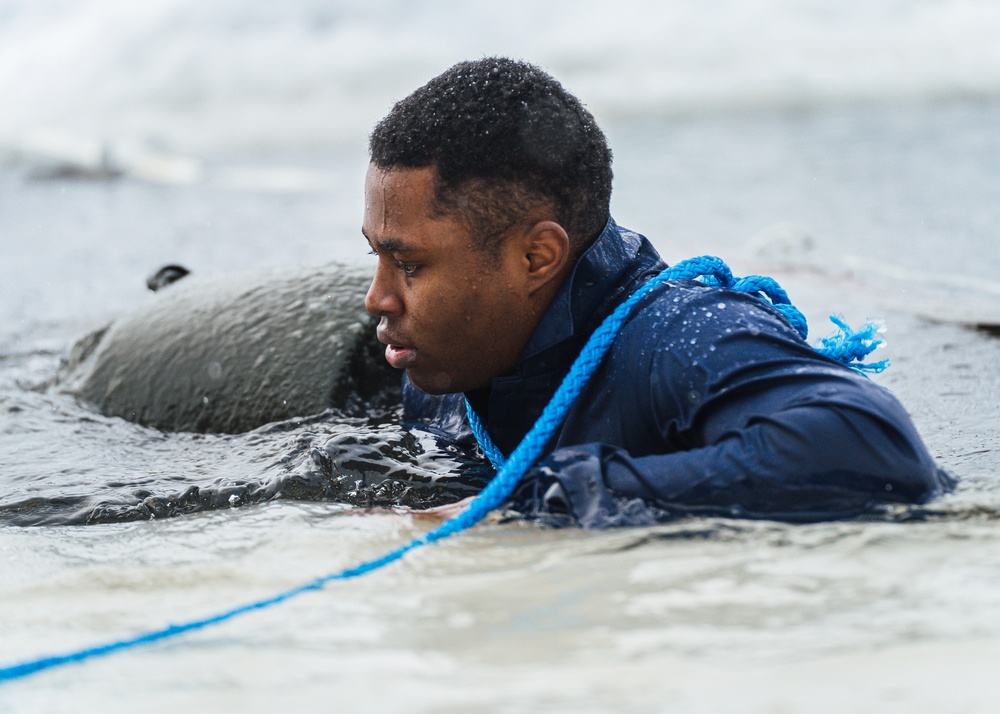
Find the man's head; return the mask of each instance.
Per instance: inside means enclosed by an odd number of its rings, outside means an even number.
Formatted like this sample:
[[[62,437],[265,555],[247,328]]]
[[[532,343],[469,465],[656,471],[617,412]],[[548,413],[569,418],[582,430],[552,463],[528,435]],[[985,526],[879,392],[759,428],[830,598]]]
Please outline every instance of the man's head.
[[[504,58],[487,58],[455,65],[395,105],[370,136],[371,163],[381,169],[435,167],[437,174],[435,210],[459,217],[486,249],[494,249],[505,233],[544,206],[548,217],[562,225],[570,238],[573,255],[578,255],[600,233],[608,219],[612,180],[611,153],[605,137],[590,113],[551,76],[531,64]]]
[[[600,232],[607,220],[611,178],[610,155],[605,139],[588,112],[552,78],[529,64],[494,58],[457,65],[398,103],[371,134],[371,163],[366,180],[364,233],[379,261],[366,301],[367,310],[380,318],[378,337],[387,346],[386,358],[393,366],[405,368],[414,386],[431,393],[468,391],[489,385],[494,377],[513,373],[523,349],[576,258]]]

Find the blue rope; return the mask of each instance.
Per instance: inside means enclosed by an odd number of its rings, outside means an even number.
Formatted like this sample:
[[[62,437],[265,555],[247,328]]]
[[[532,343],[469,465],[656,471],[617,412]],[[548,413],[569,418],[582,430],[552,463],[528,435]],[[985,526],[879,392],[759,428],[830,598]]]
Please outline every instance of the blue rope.
[[[465,403],[467,420],[481,450],[492,465],[496,471],[500,471],[506,462],[506,458],[497,446],[496,446],[478,415],[466,398]]]
[[[886,359],[871,363],[862,363],[864,359],[882,343],[882,339],[878,335],[882,326],[875,322],[869,321],[857,331],[852,330],[843,319],[838,316],[834,315],[829,318],[840,330],[840,334],[821,338],[821,347],[816,348],[822,353],[832,358],[848,365],[857,371],[864,373],[868,372],[879,373],[888,368],[890,360]]]
[[[648,281],[612,312],[593,333],[537,421],[508,459],[496,448],[475,412],[467,405],[470,423],[484,452],[499,472],[463,511],[421,536],[377,558],[320,578],[270,597],[242,605],[202,619],[171,625],[134,636],[64,654],[43,657],[0,668],[0,682],[13,680],[62,665],[86,660],[173,637],[221,623],[246,613],[276,605],[308,592],[322,589],[328,582],[361,576],[399,560],[410,551],[471,528],[508,498],[522,477],[538,458],[612,344],[633,307],[656,287],[669,280],[689,280],[704,276],[705,284],[732,288],[738,284],[742,290],[763,296],[777,306],[804,338],[806,334],[805,319],[789,302],[786,294],[772,279],[755,276],[736,281],[725,263],[718,258],[706,256],[685,261],[663,271]],[[831,318],[843,331],[843,337],[824,338],[821,351],[848,362],[864,357],[878,346],[877,326],[870,324],[853,333],[841,319]],[[863,368],[872,371],[881,371],[875,364]]]

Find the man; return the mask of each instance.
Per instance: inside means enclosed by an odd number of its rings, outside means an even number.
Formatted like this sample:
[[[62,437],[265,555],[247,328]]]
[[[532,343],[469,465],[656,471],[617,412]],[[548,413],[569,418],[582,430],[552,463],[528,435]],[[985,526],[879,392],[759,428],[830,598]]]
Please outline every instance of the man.
[[[534,66],[500,57],[456,65],[394,106],[372,132],[363,231],[378,261],[365,307],[380,320],[377,332],[390,365],[405,370],[404,409],[407,418],[456,435],[467,429],[461,410],[464,394],[501,452],[509,455],[536,420],[591,333],[610,312],[665,265],[645,237],[620,227],[610,218],[611,153],[591,114],[555,80]],[[886,390],[812,350],[777,311],[758,298],[688,282],[671,282],[659,287],[637,305],[611,349],[546,450],[547,456],[527,475],[509,505],[533,516],[563,518],[588,527],[649,523],[668,515],[695,513],[809,519],[850,516],[883,502],[920,503],[951,488],[952,480],[935,466],[904,410]]]

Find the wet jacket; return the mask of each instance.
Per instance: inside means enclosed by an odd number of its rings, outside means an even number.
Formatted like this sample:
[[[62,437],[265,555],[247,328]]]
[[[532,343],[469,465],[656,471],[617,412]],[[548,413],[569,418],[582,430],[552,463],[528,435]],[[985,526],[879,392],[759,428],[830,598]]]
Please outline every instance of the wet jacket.
[[[680,515],[696,514],[811,520],[855,515],[887,502],[920,503],[951,488],[953,480],[936,467],[904,409],[885,388],[814,351],[775,309],[756,297],[685,281],[665,283],[640,302],[545,452],[547,456],[526,475],[509,506],[528,515],[593,527],[645,524]],[[547,310],[524,351],[515,374],[494,379],[490,388],[465,395],[501,451],[508,455],[530,429],[594,329],[620,303],[665,265],[646,238],[611,222],[581,258]],[[460,436],[466,431],[461,395],[432,398],[404,385],[405,417]]]

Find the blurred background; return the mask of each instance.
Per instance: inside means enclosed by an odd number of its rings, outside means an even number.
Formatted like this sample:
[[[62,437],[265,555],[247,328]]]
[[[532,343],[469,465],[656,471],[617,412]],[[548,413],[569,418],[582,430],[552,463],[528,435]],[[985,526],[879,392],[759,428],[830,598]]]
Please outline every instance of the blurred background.
[[[0,139],[9,151],[29,152],[75,139],[82,164],[86,140],[99,142],[124,163],[126,150],[161,151],[197,159],[323,150],[358,144],[391,103],[455,62],[488,54],[519,56],[546,67],[584,100],[604,123],[661,117],[753,112],[878,103],[917,105],[957,100],[991,100],[1000,96],[1000,5],[984,0],[883,0],[861,3],[827,0],[687,0],[553,1],[511,0],[503,3],[383,0],[289,0],[280,4],[259,0],[150,0],[141,4],[110,0],[4,0],[0,5]]]

